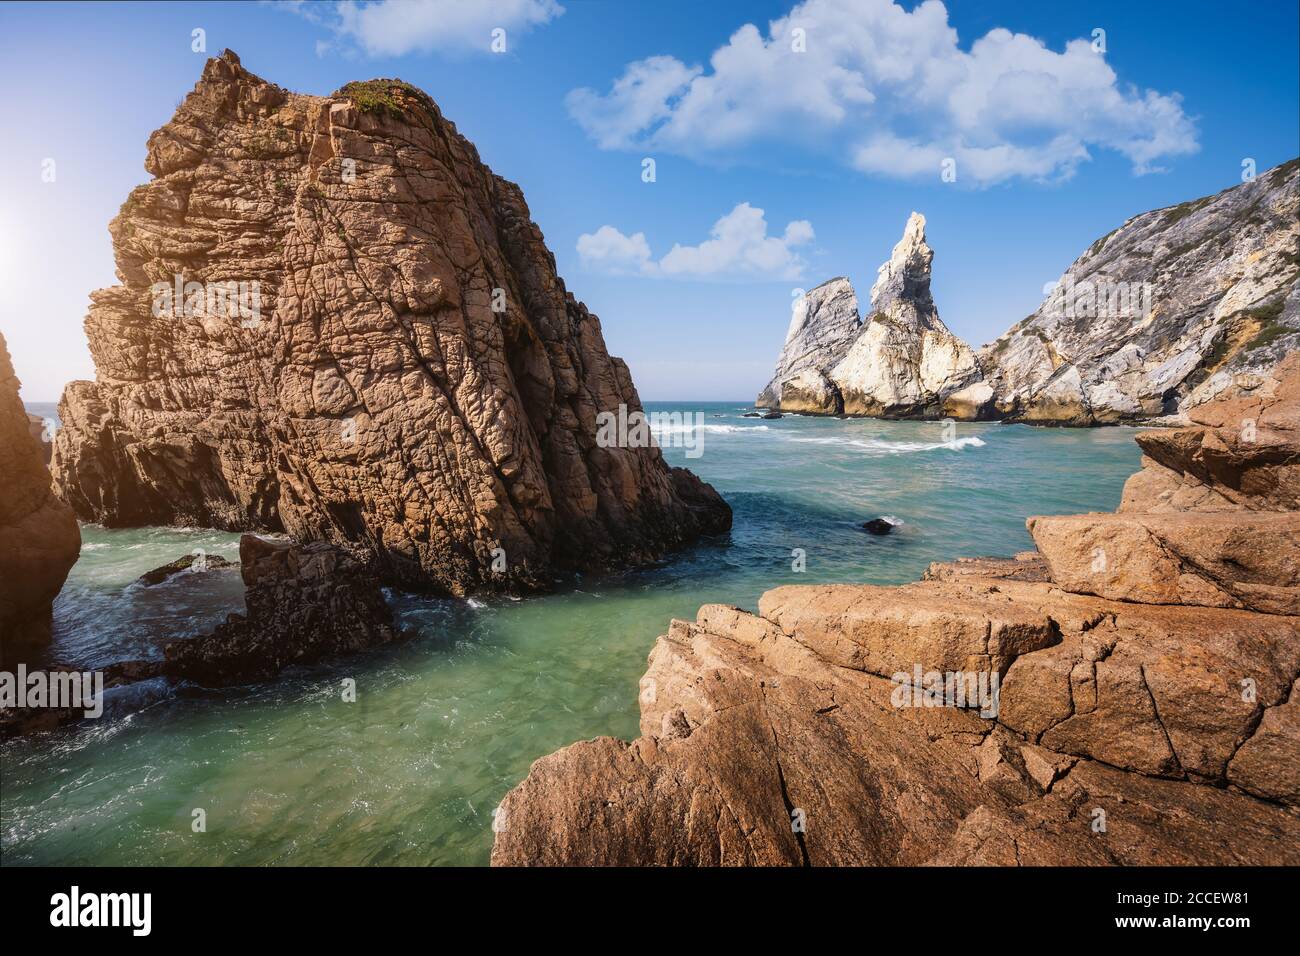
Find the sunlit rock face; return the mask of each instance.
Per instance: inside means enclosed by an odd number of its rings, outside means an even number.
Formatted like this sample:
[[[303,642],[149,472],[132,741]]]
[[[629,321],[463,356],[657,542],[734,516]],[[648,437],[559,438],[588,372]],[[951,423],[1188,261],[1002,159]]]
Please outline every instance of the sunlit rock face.
[[[998,419],[1060,425],[1096,425],[1180,415],[1216,397],[1247,396],[1270,380],[1270,374],[1300,343],[1300,163],[1295,159],[1221,193],[1139,215],[1092,243],[1052,288],[1039,309],[975,354],[941,323],[930,292],[932,252],[925,239],[925,219],[915,212],[872,289],[870,309],[861,312],[848,279],[835,279],[812,290],[798,304],[772,380],[759,396],[758,405],[792,411],[891,417]]]
[[[1069,268],[1040,308],[978,353],[1000,415],[1028,421],[1071,424],[1119,422],[1184,412],[1218,396],[1247,395],[1268,381],[1271,372],[1286,355],[1300,347],[1300,161],[1293,160],[1221,193],[1133,217],[1113,232],[1096,240]]]
[[[121,284],[95,293],[85,325],[98,379],[67,386],[53,465],[59,492],[82,518],[110,525],[179,524],[287,532],[298,539],[358,543],[372,551],[383,580],[438,591],[548,587],[558,572],[639,564],[730,525],[730,511],[710,487],[673,473],[655,447],[604,447],[598,441],[597,415],[641,406],[626,365],[606,351],[599,320],[568,292],[518,187],[493,174],[427,95],[397,80],[350,84],[329,97],[295,95],[252,74],[229,52],[211,60],[171,121],[150,136],[146,166],[154,179],[134,190],[110,226]]]
[[[932,564],[921,581],[899,587],[844,584],[778,587],[759,598],[757,613],[718,604],[703,605],[692,621],[673,620],[652,651],[640,688],[640,736],[630,743],[609,737],[577,742],[540,759],[500,806],[492,862],[497,865],[1296,865],[1300,851],[1300,484],[1300,360],[1285,361],[1252,399],[1221,399],[1196,408],[1192,426],[1140,433],[1144,467],[1129,481],[1119,513],[1029,518],[1037,552]]]
[[[942,416],[947,398],[979,379],[979,370],[971,349],[949,331],[940,319],[930,291],[932,251],[925,239],[925,217],[913,212],[889,260],[880,266],[871,294],[869,313],[860,316],[855,292],[847,278],[834,279],[808,292],[795,306],[792,322],[772,381],[760,395],[757,404],[787,411],[905,418]],[[970,403],[973,411],[959,417],[978,417],[985,405]]]

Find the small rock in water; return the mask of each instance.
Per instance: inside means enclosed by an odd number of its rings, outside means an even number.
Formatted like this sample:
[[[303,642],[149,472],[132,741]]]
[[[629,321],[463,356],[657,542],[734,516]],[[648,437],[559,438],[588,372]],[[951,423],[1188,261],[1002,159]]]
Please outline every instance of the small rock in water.
[[[179,573],[190,569],[198,563],[197,571],[203,571],[226,567],[230,566],[230,562],[220,555],[190,554],[177,559],[172,562],[141,575],[138,582],[147,586],[156,585]]]
[[[760,418],[763,416],[757,412],[747,412],[742,415],[742,417],[747,418]]]
[[[882,517],[879,517],[865,522],[862,526],[863,529],[874,535],[883,535],[890,534],[894,529],[901,522]]]
[[[766,420],[779,419],[783,417],[782,413],[775,411],[770,411],[760,416]]]

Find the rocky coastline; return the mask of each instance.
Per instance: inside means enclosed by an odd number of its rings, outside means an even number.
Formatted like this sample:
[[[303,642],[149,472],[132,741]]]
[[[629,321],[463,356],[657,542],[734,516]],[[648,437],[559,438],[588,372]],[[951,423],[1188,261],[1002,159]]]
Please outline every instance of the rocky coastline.
[[[1293,355],[1249,398],[1223,399],[1195,408],[1188,428],[1142,434],[1143,462],[1116,513],[1029,519],[1036,552],[932,565],[920,582],[899,587],[852,585],[780,587],[763,595],[756,613],[721,605],[704,605],[694,621],[674,621],[651,651],[640,694],[641,736],[631,743],[608,737],[577,743],[540,759],[501,805],[492,862],[497,865],[1088,865],[1300,863],[1300,455],[1300,355]]]
[[[5,340],[0,335],[0,486],[5,492],[0,498],[0,667],[6,668],[39,654],[49,639],[52,605],[79,553],[82,538],[73,512],[54,495],[41,434],[24,409]]]
[[[997,420],[1045,425],[1184,424],[1188,411],[1215,398],[1248,395],[1265,384],[1280,360],[1300,347],[1300,160],[1292,160],[1224,192],[1139,215],[1092,243],[1055,284],[1038,310],[975,353],[939,320],[930,290],[932,251],[926,242],[924,217],[914,212],[889,260],[880,267],[867,310],[860,307],[851,282],[842,276],[818,285],[798,300],[772,379],[756,399],[756,406],[800,413],[912,419]]]

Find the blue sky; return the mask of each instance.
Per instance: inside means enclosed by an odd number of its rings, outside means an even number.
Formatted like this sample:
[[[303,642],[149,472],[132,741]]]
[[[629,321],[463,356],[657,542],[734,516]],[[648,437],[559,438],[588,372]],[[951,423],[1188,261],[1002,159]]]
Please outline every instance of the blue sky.
[[[928,217],[936,302],[949,328],[978,346],[1038,307],[1043,291],[1085,247],[1132,215],[1236,185],[1245,157],[1264,170],[1300,152],[1296,2],[1264,0],[1246,6],[1192,2],[1036,4],[988,1],[890,5],[883,0],[688,2],[667,0],[492,0],[424,4],[398,0],[388,4],[0,4],[0,77],[7,92],[0,200],[0,321],[29,401],[54,400],[69,379],[94,377],[81,326],[90,291],[115,282],[107,224],[131,188],[144,181],[145,141],[195,83],[206,57],[230,46],[250,70],[291,89],[325,95],[352,79],[397,75],[429,92],[495,171],[521,185],[570,289],[601,317],[610,351],[627,359],[644,400],[751,399],[768,378],[789,321],[792,290],[847,274],[864,297],[913,208]],[[506,53],[490,51],[495,26],[505,28]],[[207,54],[191,51],[193,29],[205,29]],[[941,179],[942,158],[956,159],[956,182]],[[55,182],[42,182],[42,162],[53,158]],[[655,182],[642,182],[645,158],[655,160]],[[1092,49],[1096,29],[1104,30],[1105,53]],[[802,51],[793,50],[795,26],[804,30]]]

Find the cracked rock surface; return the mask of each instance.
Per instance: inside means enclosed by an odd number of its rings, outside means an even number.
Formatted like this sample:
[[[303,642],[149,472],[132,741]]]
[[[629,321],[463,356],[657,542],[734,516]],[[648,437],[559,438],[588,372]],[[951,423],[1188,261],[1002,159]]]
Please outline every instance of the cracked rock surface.
[[[153,180],[133,190],[111,227],[120,285],[96,292],[85,324],[98,380],[70,383],[63,397],[52,469],[59,493],[82,519],[114,526],[177,524],[287,533],[300,540],[359,544],[371,550],[385,582],[442,592],[549,587],[556,573],[639,564],[730,526],[730,510],[709,485],[669,470],[657,448],[598,447],[596,415],[641,407],[626,365],[607,353],[598,319],[568,292],[518,187],[494,174],[425,94],[395,79],[350,84],[330,97],[297,95],[258,78],[229,51],[211,61],[170,122],[150,136],[146,166]]]
[[[1291,604],[1300,550],[1289,493],[1293,461],[1286,453],[1300,409],[1290,405],[1300,385],[1300,363],[1286,364],[1266,390],[1271,397],[1245,442],[1236,400],[1211,403],[1182,432],[1143,433],[1139,440],[1179,451],[1143,460],[1168,495],[1142,484],[1119,514],[1030,519],[1041,552],[932,565],[921,582],[896,588],[846,585],[781,587],[763,595],[757,614],[716,604],[702,607],[694,621],[674,621],[653,648],[640,691],[641,737],[630,743],[607,737],[576,743],[540,759],[502,803],[492,858],[494,865],[1013,865],[1300,864],[1300,621]],[[915,672],[980,672],[1001,677],[994,709],[915,692]],[[1093,572],[1091,545],[1110,548],[1125,572]]]

